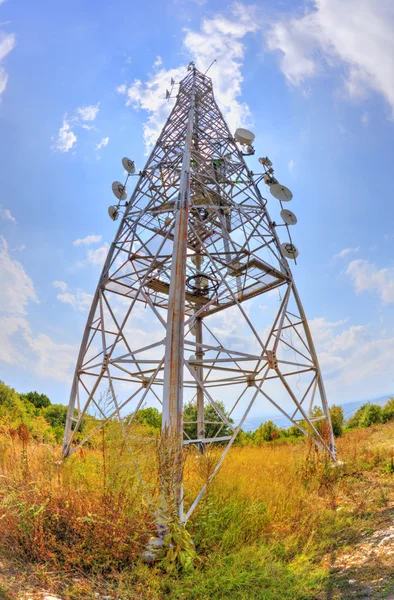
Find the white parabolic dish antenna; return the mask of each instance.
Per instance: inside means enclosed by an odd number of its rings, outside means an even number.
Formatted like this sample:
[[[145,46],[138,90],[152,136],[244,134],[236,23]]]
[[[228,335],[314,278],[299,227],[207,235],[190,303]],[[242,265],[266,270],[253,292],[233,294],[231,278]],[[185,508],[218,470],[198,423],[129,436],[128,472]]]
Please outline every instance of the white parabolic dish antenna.
[[[297,258],[299,254],[298,250],[293,244],[289,242],[286,242],[281,244],[281,248],[283,253],[286,258],[293,259]]]
[[[114,181],[112,185],[112,190],[116,198],[120,200],[125,200],[127,197],[127,192],[124,186],[121,182],[117,181]]]
[[[125,156],[122,160],[122,164],[125,170],[130,174],[134,174],[136,171],[135,162],[130,159],[126,157]]]
[[[295,225],[297,222],[297,218],[293,212],[289,210],[285,209],[283,209],[280,214],[285,224],[290,225]]]
[[[108,209],[108,213],[111,219],[115,221],[118,217],[119,215],[118,208],[115,206],[110,206]]]
[[[293,197],[293,195],[291,191],[285,186],[279,183],[275,183],[270,185],[270,191],[273,196],[277,199],[283,202],[285,202],[290,201]]]
[[[255,135],[250,131],[246,129],[242,128],[238,128],[235,132],[234,137],[236,141],[243,145],[251,145],[255,139]]]

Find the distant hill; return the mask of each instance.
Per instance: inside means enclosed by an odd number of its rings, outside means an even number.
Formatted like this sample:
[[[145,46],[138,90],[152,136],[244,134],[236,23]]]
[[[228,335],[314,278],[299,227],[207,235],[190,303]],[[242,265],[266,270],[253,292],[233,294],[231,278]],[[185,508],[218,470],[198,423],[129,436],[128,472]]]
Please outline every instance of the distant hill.
[[[337,403],[343,408],[345,420],[348,420],[362,405],[367,403],[376,404],[383,406],[387,402],[389,398],[394,397],[394,393],[368,400],[361,400],[343,403]],[[289,422],[285,417],[274,415],[276,416],[268,415],[263,415],[259,416],[251,417],[245,420],[243,428],[244,431],[254,431],[263,422],[270,420],[274,421],[277,426],[281,428],[285,428],[289,426]]]

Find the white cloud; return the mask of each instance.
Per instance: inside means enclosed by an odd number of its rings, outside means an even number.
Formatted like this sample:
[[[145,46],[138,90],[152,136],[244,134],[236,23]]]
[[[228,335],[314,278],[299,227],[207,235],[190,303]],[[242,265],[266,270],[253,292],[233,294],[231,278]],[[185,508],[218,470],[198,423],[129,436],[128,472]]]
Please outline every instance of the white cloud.
[[[291,159],[290,160],[288,163],[288,168],[290,172],[293,172],[295,167],[294,161],[295,160]]]
[[[15,36],[16,35],[12,33],[7,35],[4,31],[0,31],[0,61],[4,60],[5,57],[14,49],[16,41]]]
[[[359,252],[360,248],[361,247],[357,247],[355,248],[346,248],[342,250],[337,254],[333,257],[334,260],[344,258],[350,254]]]
[[[70,381],[76,360],[77,352],[77,347],[72,345],[55,343],[50,337],[41,333],[35,338],[28,334],[26,336],[26,340],[29,344],[31,350],[35,356],[34,365],[35,372],[42,377],[48,377],[60,381]]]
[[[72,148],[77,141],[77,137],[71,129],[66,117],[65,115],[62,126],[59,130],[58,135],[52,147],[53,151],[67,152],[72,149]]]
[[[235,2],[227,15],[218,14],[211,18],[204,18],[199,31],[185,30],[184,45],[186,52],[196,62],[196,67],[203,72],[216,60],[209,73],[214,85],[215,97],[232,131],[241,124],[248,124],[250,113],[248,106],[238,100],[243,79],[242,70],[245,48],[242,41],[247,34],[255,32],[260,28],[255,7]],[[144,137],[147,148],[154,144],[169,112],[172,103],[165,103],[165,90],[169,87],[171,78],[178,82],[186,73],[186,66],[181,66],[169,70],[156,69],[144,83],[136,79],[127,91],[127,105],[146,110],[150,115],[144,127]],[[125,93],[124,87],[119,85],[118,92]]]
[[[394,351],[394,338],[374,339],[366,327],[362,325],[353,325],[343,330],[346,320],[331,323],[322,318],[316,318],[309,322],[318,354],[320,364],[328,393],[328,398],[331,403],[370,397],[372,399],[380,395],[394,391],[394,378],[392,368],[392,355]]]
[[[97,105],[92,105],[84,107],[77,108],[77,113],[80,118],[84,121],[94,121],[96,118],[99,111],[99,104],[101,103],[97,103]]]
[[[102,138],[102,139],[99,144],[96,145],[96,150],[100,150],[102,148],[107,146],[109,142],[109,137],[105,137],[107,138]]]
[[[65,282],[61,281],[54,281],[53,284],[54,287],[61,290],[61,293],[57,295],[57,299],[64,304],[70,304],[75,310],[84,311],[88,310],[90,307],[93,299],[92,295],[87,293],[80,289],[76,289],[75,292],[68,291],[68,286]]]
[[[372,291],[376,292],[384,303],[394,303],[394,268],[386,268],[380,269],[374,264],[370,263],[366,260],[359,259],[353,261],[349,264],[346,272],[353,283],[358,294],[368,291]]]
[[[3,67],[0,66],[0,97],[5,90],[7,85],[8,79],[8,75]]]
[[[73,293],[65,291],[62,293],[57,295],[57,299],[62,303],[66,304],[70,304],[74,309],[83,312],[89,310],[92,303],[93,297],[92,295],[87,293],[80,289],[78,289]]]
[[[117,93],[122,94],[126,94],[127,92],[127,88],[126,84],[120,84],[116,89]]]
[[[300,17],[285,18],[273,24],[269,30],[267,40],[269,49],[281,51],[280,67],[288,81],[294,85],[298,85],[321,72],[327,67],[340,67],[344,74],[346,90],[351,97],[361,97],[371,90],[380,93],[390,105],[394,113],[394,72],[392,68],[392,57],[394,53],[394,6],[391,0],[365,0],[361,3],[357,0],[314,0],[312,7],[307,9]]]
[[[5,220],[7,220],[16,223],[16,219],[13,217],[9,209],[4,209],[0,207],[0,219]]]
[[[156,67],[161,66],[163,62],[162,58],[159,56],[157,56],[155,62],[154,60],[153,66]]]
[[[0,278],[1,282],[0,291],[0,311],[15,314],[26,314],[26,306],[29,301],[39,302],[38,301],[33,282],[26,273],[21,263],[15,260],[9,255],[7,241],[2,237],[0,237]]]
[[[80,238],[73,241],[73,245],[77,247],[78,246],[87,246],[101,241],[102,237],[101,235],[89,235],[84,238]]]
[[[104,245],[99,248],[95,250],[89,250],[88,252],[87,259],[89,263],[102,266],[104,264],[108,251],[109,245],[105,243]]]
[[[67,286],[68,287],[66,283],[62,281],[54,281],[53,284],[54,287],[60,289],[63,293],[67,290]]]
[[[0,360],[9,364],[24,364],[24,360],[23,347],[25,344],[24,336],[30,331],[28,323],[24,316],[10,314],[0,315]]]
[[[15,46],[16,40],[14,33],[8,34],[0,30],[0,61],[3,61],[6,57],[13,49]],[[0,64],[0,97],[6,88],[8,80],[8,75],[3,66]]]
[[[34,335],[26,315],[26,309],[29,301],[38,302],[33,283],[21,264],[9,255],[8,247],[4,238],[0,238],[0,335],[0,360],[29,370],[40,376],[53,378],[59,380],[69,380],[75,360],[77,348],[66,344],[57,344],[49,336],[42,333]],[[64,288],[64,282],[55,282],[57,287]]]

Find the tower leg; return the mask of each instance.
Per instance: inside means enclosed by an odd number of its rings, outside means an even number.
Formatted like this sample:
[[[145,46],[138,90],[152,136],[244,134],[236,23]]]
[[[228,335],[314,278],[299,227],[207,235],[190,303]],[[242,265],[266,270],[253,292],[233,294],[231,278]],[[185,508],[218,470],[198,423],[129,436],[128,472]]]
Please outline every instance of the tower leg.
[[[162,505],[161,514],[165,521],[172,522],[177,516],[182,521],[183,517],[182,498],[182,486],[183,420],[183,391],[184,345],[185,298],[186,276],[186,266],[188,242],[188,221],[190,190],[190,169],[194,116],[194,82],[191,96],[183,158],[174,234],[168,308],[163,391],[163,406],[161,452],[161,456],[159,460],[159,475],[161,482]]]

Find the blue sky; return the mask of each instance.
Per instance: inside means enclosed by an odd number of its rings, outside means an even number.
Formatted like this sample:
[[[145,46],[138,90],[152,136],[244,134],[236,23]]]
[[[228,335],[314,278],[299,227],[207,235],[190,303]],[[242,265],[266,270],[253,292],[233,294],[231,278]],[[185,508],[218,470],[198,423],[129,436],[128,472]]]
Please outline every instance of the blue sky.
[[[163,100],[172,75],[178,81],[191,58],[202,71],[216,58],[211,70],[216,96],[230,127],[249,125],[256,134],[256,156],[249,160],[252,169],[258,170],[257,156],[270,156],[278,179],[293,190],[292,209],[300,219],[293,235],[301,255],[293,272],[311,324],[331,403],[374,397],[394,392],[393,358],[394,352],[394,256],[393,152],[394,148],[394,7],[391,1],[321,0],[302,4],[294,1],[246,3],[175,1],[142,3],[89,1],[60,3],[0,0],[0,321],[0,378],[20,391],[35,389],[45,392],[56,402],[67,402],[73,370],[89,306],[115,226],[107,216],[112,180],[124,178],[120,158],[130,155],[142,169],[147,149],[158,133],[171,106]],[[279,210],[272,197],[268,205],[274,216]]]

